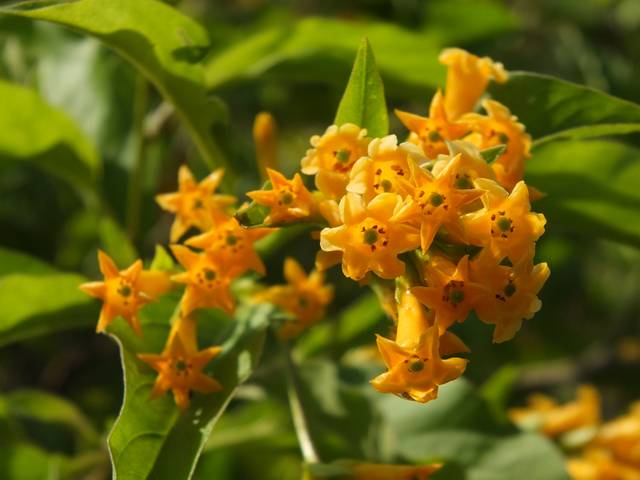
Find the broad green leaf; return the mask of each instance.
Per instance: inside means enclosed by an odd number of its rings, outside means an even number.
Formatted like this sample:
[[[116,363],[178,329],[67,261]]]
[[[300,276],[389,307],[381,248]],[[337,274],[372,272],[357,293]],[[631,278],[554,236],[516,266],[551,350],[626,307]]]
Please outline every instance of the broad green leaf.
[[[224,391],[210,395],[196,395],[192,398],[190,407],[183,412],[178,409],[169,394],[154,400],[149,398],[156,376],[155,372],[137,359],[136,353],[156,353],[161,351],[169,331],[168,321],[176,302],[166,298],[154,305],[148,305],[143,313],[144,340],[139,339],[122,323],[116,324],[110,329],[120,345],[125,381],[125,397],[120,415],[109,437],[109,446],[115,475],[121,480],[146,478],[165,479],[188,478],[192,475],[197,459],[209,436],[214,425],[231,399],[238,385],[248,378],[260,355],[271,309],[266,306],[242,307],[230,326],[230,336],[228,322],[218,326],[216,339],[208,338],[209,342],[222,341],[223,352],[211,362],[206,371],[214,376],[224,387]]]
[[[340,125],[351,123],[367,129],[369,135],[373,137],[381,137],[388,134],[388,118],[383,84],[377,69],[374,56],[368,40],[363,39],[355,59],[351,75],[337,111],[334,123]]]
[[[575,84],[549,76],[524,72],[511,72],[508,82],[501,84],[492,83],[489,89],[491,96],[507,106],[525,126],[534,139],[534,146],[559,138],[583,138],[632,133],[640,131],[640,106],[591,88]]]
[[[0,99],[2,99],[2,115],[0,115],[0,167],[11,162],[20,161],[32,162],[45,170],[66,180],[79,190],[91,191],[94,186],[99,167],[99,160],[93,147],[75,123],[63,112],[47,104],[35,91],[0,80]]]
[[[9,343],[33,336],[74,327],[91,325],[97,320],[98,312],[97,305],[85,294],[81,292],[77,287],[87,279],[79,275],[60,272],[37,260],[31,259],[23,254],[0,248],[0,286],[0,346]]]
[[[590,237],[604,237],[640,247],[640,224],[637,219],[640,206],[640,193],[637,186],[640,181],[640,149],[625,144],[603,140],[551,142],[540,147],[528,162],[526,173],[527,183],[546,193],[546,197],[533,203],[533,210],[544,213],[547,218],[547,230],[574,232]]]
[[[112,48],[142,72],[173,105],[192,136],[208,166],[213,168],[224,163],[224,158],[211,134],[212,127],[215,122],[214,109],[208,108],[209,101],[204,86],[204,70],[199,62],[209,49],[209,40],[205,29],[196,22],[161,1],[150,0],[79,0],[72,2],[55,3],[47,2],[24,2],[13,6],[0,8],[0,13],[25,17],[57,23],[96,37]]]
[[[349,21],[336,19],[310,17],[297,22],[285,22],[277,27],[252,34],[209,58],[206,65],[208,86],[213,89],[235,81],[258,78],[266,72],[331,83],[338,85],[344,81],[345,75],[351,65],[359,43],[363,37],[367,37],[375,49],[378,67],[383,75],[388,86],[393,86],[406,92],[407,88],[421,92],[432,91],[444,78],[445,69],[438,64],[437,58],[442,45],[435,35],[425,32],[413,32],[389,23]]]

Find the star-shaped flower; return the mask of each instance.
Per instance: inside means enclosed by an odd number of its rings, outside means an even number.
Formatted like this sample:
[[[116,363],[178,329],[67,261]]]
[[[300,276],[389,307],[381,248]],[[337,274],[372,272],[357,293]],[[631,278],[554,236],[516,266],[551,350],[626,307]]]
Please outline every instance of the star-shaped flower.
[[[498,343],[510,340],[521,327],[523,320],[532,318],[535,313],[541,308],[541,302],[537,296],[550,273],[547,263],[541,263],[533,266],[530,258],[524,258],[514,266],[500,265],[501,259],[496,258],[488,252],[483,252],[470,263],[470,274],[472,279],[483,284],[486,288],[486,293],[476,300],[475,309],[478,316],[483,322],[495,325],[493,336],[493,341]]]
[[[525,131],[524,125],[517,122],[517,118],[511,114],[507,107],[494,100],[485,100],[481,103],[488,114],[488,116],[472,113],[463,116],[461,120],[468,124],[474,133],[465,138],[474,143],[481,149],[486,149],[503,143],[507,148],[491,165],[497,179],[506,189],[512,190],[516,183],[523,179],[526,159],[530,158],[531,138]]]
[[[531,256],[535,241],[544,233],[544,226],[546,222],[544,215],[531,212],[528,188],[522,180],[516,185],[510,194],[494,181],[487,179],[479,179],[475,182],[477,187],[486,191],[482,197],[484,208],[472,213],[464,215],[462,219],[469,242],[476,245],[487,246],[496,259],[507,257],[514,265],[524,258]]]
[[[428,117],[424,117],[410,113],[397,110],[395,112],[399,119],[411,133],[408,141],[420,145],[427,157],[434,159],[440,154],[446,154],[448,151],[446,141],[459,139],[468,133],[470,129],[465,124],[451,121],[446,113],[442,93],[438,90],[432,100]]]
[[[310,142],[313,148],[308,150],[301,162],[301,172],[308,175],[315,175],[315,183],[318,189],[328,197],[338,199],[343,196],[349,179],[348,175],[354,163],[361,157],[367,155],[367,148],[369,141],[366,137],[367,131],[353,124],[348,123],[340,126],[333,125],[327,128],[326,132],[321,136],[316,135],[312,137]]]
[[[450,173],[455,178],[454,187],[460,189],[471,189],[475,188],[474,180],[478,178],[486,178],[495,179],[495,175],[491,167],[483,158],[480,151],[473,143],[463,140],[457,140],[446,143],[449,150],[449,155],[440,155],[434,163],[431,172],[435,177],[439,177],[442,171],[446,169],[458,156],[460,157],[456,164]]]
[[[428,171],[417,166],[412,167],[412,184],[408,186],[409,192],[407,200],[395,214],[392,219],[399,222],[408,222],[420,227],[421,249],[425,252],[429,249],[439,229],[443,226],[456,241],[465,241],[466,237],[460,219],[461,212],[460,208],[478,199],[484,192],[476,188],[466,189],[457,188],[457,183],[459,179],[457,172],[461,163],[462,155],[457,155],[449,163],[436,177]]]
[[[391,220],[403,201],[397,194],[383,193],[377,196],[368,204],[357,194],[349,193],[340,201],[340,213],[343,224],[337,227],[322,229],[320,243],[321,249],[327,252],[336,251],[343,251],[342,266],[344,275],[357,281],[361,279],[370,270],[382,278],[392,279],[404,274],[405,264],[397,258],[398,254],[415,249],[419,243],[417,228]]]
[[[220,308],[228,313],[233,313],[235,303],[230,291],[230,286],[232,279],[229,275],[229,266],[225,264],[223,257],[215,252],[209,251],[197,253],[182,245],[174,245],[170,248],[178,260],[187,271],[173,276],[172,280],[178,283],[186,284],[186,289],[181,302],[182,314],[186,316],[198,308]]]
[[[442,257],[435,257],[424,266],[424,274],[428,286],[413,287],[411,291],[422,303],[435,312],[436,321],[444,331],[456,322],[463,322],[476,303],[478,298],[486,294],[486,290],[484,286],[471,280],[469,276],[469,257],[464,255],[456,265]]]
[[[265,219],[265,224],[272,224],[283,223],[301,220],[310,216],[313,209],[313,201],[311,193],[307,190],[303,183],[300,175],[296,173],[292,180],[288,180],[280,173],[274,170],[267,168],[267,172],[272,188],[271,190],[256,190],[247,193],[247,196],[259,204],[270,208],[269,214]]]
[[[202,372],[203,367],[207,364],[221,352],[221,347],[215,346],[198,351],[194,344],[185,341],[181,336],[176,334],[171,336],[162,354],[139,354],[137,357],[159,373],[151,393],[151,399],[162,395],[171,389],[177,406],[182,409],[186,409],[190,405],[189,392],[192,390],[203,393],[213,393],[223,389],[222,385],[216,380]]]
[[[350,174],[350,181],[347,187],[347,191],[360,194],[364,196],[365,201],[369,201],[379,193],[388,192],[402,194],[401,183],[405,183],[409,180],[410,172],[409,164],[421,164],[427,161],[419,147],[410,143],[404,143],[398,146],[396,135],[390,135],[383,138],[373,139],[369,145],[368,157],[361,157],[354,165]]]
[[[462,115],[472,111],[485,90],[490,80],[503,84],[509,78],[501,63],[494,62],[488,57],[479,57],[457,48],[447,48],[440,53],[439,62],[448,66],[444,101],[447,114],[451,120],[456,120]]]
[[[177,242],[191,226],[206,232],[212,226],[214,217],[226,216],[225,210],[236,201],[235,197],[228,195],[214,194],[224,174],[224,169],[218,169],[201,181],[197,183],[187,166],[182,165],[178,173],[178,192],[156,195],[156,201],[163,209],[175,213],[176,217],[172,226],[170,236],[171,242]]]
[[[80,289],[86,293],[102,300],[103,304],[96,330],[103,333],[117,316],[122,316],[138,335],[142,335],[138,314],[141,307],[167,291],[172,287],[167,274],[161,272],[143,271],[142,261],[138,260],[126,269],[119,271],[113,260],[104,252],[99,249],[98,256],[100,270],[104,276],[104,281],[90,282],[81,285]]]
[[[254,243],[275,230],[271,228],[247,228],[242,226],[235,217],[230,217],[205,233],[189,238],[185,243],[189,246],[210,251],[222,258],[224,264],[228,266],[227,276],[233,277],[241,275],[247,271],[252,270],[262,275],[265,275],[265,267],[254,247]]]

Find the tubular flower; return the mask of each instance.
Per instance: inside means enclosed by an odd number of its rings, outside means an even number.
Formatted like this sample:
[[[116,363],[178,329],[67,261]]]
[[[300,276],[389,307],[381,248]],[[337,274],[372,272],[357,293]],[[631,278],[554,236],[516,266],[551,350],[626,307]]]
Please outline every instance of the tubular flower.
[[[475,305],[475,310],[478,316],[483,322],[496,325],[493,335],[493,341],[499,343],[511,339],[520,328],[523,320],[532,318],[535,313],[541,308],[541,302],[537,295],[549,276],[550,272],[547,263],[541,263],[533,266],[530,258],[525,258],[513,266],[500,265],[501,260],[494,257],[489,253],[483,252],[470,263],[470,270],[471,278],[475,281],[481,282],[486,288],[486,293],[478,298]]]
[[[279,306],[284,310],[290,313],[295,317],[295,321],[290,321],[285,324],[280,332],[281,338],[292,338],[298,335],[301,331],[322,319],[325,313],[325,308],[331,301],[333,297],[333,287],[324,283],[324,276],[322,272],[315,271],[307,276],[299,263],[292,258],[286,258],[284,265],[284,275],[288,285],[280,285],[271,287],[256,295],[255,299],[262,302],[269,302]]]
[[[181,305],[182,315],[188,315],[197,308],[220,308],[228,313],[232,313],[234,308],[234,301],[230,291],[230,285],[232,278],[229,271],[229,266],[225,264],[224,260],[218,253],[211,251],[206,251],[202,253],[195,253],[187,247],[175,245],[170,248],[177,259],[187,271],[173,276],[172,280],[178,283],[186,284],[186,288]]]
[[[442,359],[440,355],[440,334],[437,322],[422,333],[414,346],[410,348],[404,347],[389,339],[377,335],[377,344],[388,371],[371,380],[372,387],[383,393],[393,393],[423,403],[436,398],[439,386],[457,378],[461,375],[466,367],[467,360],[460,358],[455,358]]]
[[[402,194],[400,184],[407,181],[410,174],[409,163],[423,163],[428,161],[417,146],[407,143],[398,146],[396,135],[390,135],[383,138],[376,138],[369,143],[368,157],[361,157],[354,165],[350,174],[350,181],[347,187],[347,191],[363,195],[366,201],[369,201],[378,194],[386,192]]]
[[[408,141],[420,145],[427,157],[434,159],[440,154],[446,154],[448,150],[446,143],[447,140],[456,140],[470,132],[470,128],[462,123],[454,123],[449,119],[445,110],[445,106],[442,94],[438,89],[432,100],[428,117],[423,117],[410,113],[398,110],[394,111],[400,120],[411,133]]]
[[[482,198],[484,208],[477,211],[463,216],[463,221],[469,241],[473,244],[488,246],[492,254],[497,258],[507,257],[514,265],[524,258],[531,257],[535,241],[544,233],[544,226],[546,222],[544,215],[531,212],[528,189],[525,183],[521,181],[516,185],[510,194],[495,182],[487,179],[479,179],[475,182],[477,187],[486,191]]]
[[[255,116],[253,127],[253,137],[255,145],[256,155],[261,177],[263,180],[267,178],[267,169],[277,169],[277,138],[278,138],[276,121],[270,113],[266,112],[262,112]]]
[[[435,312],[435,319],[443,331],[455,323],[464,321],[479,298],[486,294],[486,289],[482,284],[471,281],[469,274],[469,257],[464,255],[456,265],[441,257],[436,257],[424,266],[424,275],[428,286],[413,287],[411,291],[422,303]]]
[[[176,217],[172,226],[170,236],[171,242],[177,242],[188,229],[192,227],[205,231],[212,227],[214,218],[223,214],[226,209],[236,201],[235,196],[214,194],[224,174],[224,169],[218,169],[197,184],[187,165],[182,165],[178,173],[178,192],[156,195],[156,202],[165,210],[175,213]]]
[[[103,305],[95,332],[104,332],[116,316],[122,316],[138,335],[142,335],[138,314],[139,309],[144,305],[170,289],[171,285],[166,274],[159,272],[143,271],[142,261],[138,260],[125,270],[119,271],[112,259],[104,251],[98,250],[98,257],[100,270],[104,277],[104,281],[83,283],[79,288],[86,293],[103,301]]]
[[[322,229],[320,243],[321,249],[327,252],[343,251],[342,266],[344,275],[355,280],[361,280],[367,272],[371,271],[383,278],[392,279],[404,274],[405,266],[397,257],[398,254],[414,249],[419,244],[418,231],[415,227],[395,222],[391,220],[401,204],[401,199],[397,194],[387,193],[380,194],[365,206],[364,200],[356,194],[349,193],[340,201],[340,213],[343,226]]]
[[[151,398],[159,397],[169,390],[172,390],[177,407],[185,410],[189,405],[189,391],[192,390],[203,393],[212,393],[224,389],[220,383],[202,372],[203,367],[221,352],[221,347],[215,346],[198,351],[195,342],[186,341],[182,336],[177,334],[170,337],[166,347],[161,354],[139,354],[137,357],[159,373],[151,393]]]
[[[408,186],[410,193],[403,205],[394,216],[393,220],[400,222],[407,222],[418,225],[420,229],[420,244],[424,253],[428,250],[440,228],[444,227],[457,241],[465,241],[465,236],[460,219],[460,207],[476,200],[483,194],[483,190],[473,189],[462,189],[455,187],[460,177],[456,172],[459,168],[462,156],[457,154],[449,163],[436,177],[429,172],[417,166],[413,166],[412,171],[413,185]]]
[[[443,464],[435,464],[419,466],[407,465],[368,464],[362,463],[352,467],[353,475],[354,480],[428,480],[430,476],[441,468]]]
[[[315,184],[320,191],[330,198],[339,198],[343,196],[349,179],[348,175],[354,163],[361,157],[367,155],[367,148],[369,141],[366,137],[367,131],[353,124],[347,123],[339,127],[335,125],[330,126],[322,136],[314,135],[310,142],[313,148],[308,150],[301,162],[301,172],[308,175],[315,175]]]
[[[584,427],[597,426],[600,422],[600,401],[598,393],[594,387],[589,385],[582,385],[578,391],[578,399],[563,405],[557,404],[553,399],[545,395],[539,394],[531,395],[528,400],[528,406],[524,408],[514,408],[509,410],[509,417],[514,423],[522,425],[538,425],[540,431],[550,437],[555,437],[561,434]]]
[[[257,203],[271,208],[269,214],[265,219],[265,223],[270,224],[281,223],[299,220],[310,216],[313,208],[313,200],[311,194],[306,188],[303,183],[300,175],[296,173],[292,180],[288,180],[280,173],[274,170],[267,168],[267,174],[272,186],[272,190],[259,190],[248,192],[247,195]]]
[[[241,275],[247,271],[252,270],[262,275],[266,274],[264,264],[254,248],[254,243],[275,230],[271,228],[247,228],[240,225],[236,218],[230,217],[206,233],[189,238],[185,243],[189,246],[214,252],[224,259],[224,264],[228,266],[227,275],[231,277]]]
[[[468,124],[474,132],[466,138],[482,149],[490,148],[503,143],[507,147],[491,166],[499,183],[509,190],[513,189],[517,182],[523,179],[525,167],[525,160],[530,157],[531,137],[525,131],[524,125],[517,122],[517,118],[511,114],[508,108],[496,101],[490,100],[482,101],[483,108],[487,111],[488,116],[471,113],[463,116],[461,120]]]
[[[443,49],[439,57],[440,63],[448,66],[444,102],[447,114],[451,120],[456,120],[462,115],[473,110],[476,104],[484,92],[490,80],[500,83],[506,82],[508,75],[501,63],[494,62],[488,57],[479,57],[457,48]]]

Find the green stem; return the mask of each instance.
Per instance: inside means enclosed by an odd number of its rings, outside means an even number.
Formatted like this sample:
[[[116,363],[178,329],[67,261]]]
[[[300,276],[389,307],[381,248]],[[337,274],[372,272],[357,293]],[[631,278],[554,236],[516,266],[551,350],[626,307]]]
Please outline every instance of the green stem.
[[[286,343],[282,342],[282,347],[285,360],[288,384],[287,390],[292,418],[300,447],[304,460],[308,463],[318,463],[320,460],[312,440],[307,419],[302,405],[299,380],[289,347]]]
[[[132,241],[136,237],[139,227],[141,213],[142,195],[142,181],[145,159],[145,143],[144,126],[145,116],[148,104],[148,85],[146,79],[140,74],[136,75],[134,88],[135,90],[133,110],[133,136],[134,142],[133,165],[128,192],[127,225],[127,231]]]

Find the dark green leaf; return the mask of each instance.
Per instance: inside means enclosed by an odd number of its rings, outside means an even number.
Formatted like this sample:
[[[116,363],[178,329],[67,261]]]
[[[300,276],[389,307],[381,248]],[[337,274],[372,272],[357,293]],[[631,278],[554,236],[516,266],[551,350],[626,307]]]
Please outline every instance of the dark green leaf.
[[[80,0],[72,2],[55,3],[47,2],[25,2],[9,7],[0,8],[0,13],[54,22],[96,37],[111,47],[140,70],[174,106],[193,138],[209,168],[213,168],[224,163],[224,159],[211,134],[212,127],[215,122],[214,109],[206,108],[209,102],[204,86],[204,69],[196,61],[209,46],[209,40],[206,31],[196,22],[161,1],[153,0]]]
[[[364,39],[359,48],[348,83],[338,108],[334,123],[340,125],[351,123],[367,129],[369,135],[373,137],[381,137],[388,134],[388,117],[383,84],[377,69],[374,56],[368,40]]]
[[[492,97],[504,104],[517,116],[535,140],[534,146],[559,138],[583,138],[630,133],[640,131],[640,106],[591,88],[575,84],[549,76],[524,72],[512,72],[507,83],[501,84],[491,83],[489,90]]]

